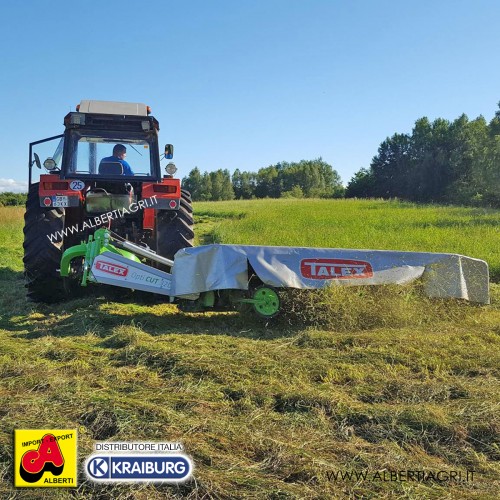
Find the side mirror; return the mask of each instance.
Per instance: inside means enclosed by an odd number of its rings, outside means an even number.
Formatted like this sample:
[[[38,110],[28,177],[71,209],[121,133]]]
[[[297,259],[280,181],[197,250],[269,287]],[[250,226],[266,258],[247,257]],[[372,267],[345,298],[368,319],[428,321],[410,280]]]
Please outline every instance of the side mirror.
[[[36,165],[40,170],[41,168],[41,164],[40,159],[37,153],[33,153],[34,155]]]
[[[172,144],[166,144],[165,147],[165,158],[168,159],[172,159],[173,157],[174,148]]]

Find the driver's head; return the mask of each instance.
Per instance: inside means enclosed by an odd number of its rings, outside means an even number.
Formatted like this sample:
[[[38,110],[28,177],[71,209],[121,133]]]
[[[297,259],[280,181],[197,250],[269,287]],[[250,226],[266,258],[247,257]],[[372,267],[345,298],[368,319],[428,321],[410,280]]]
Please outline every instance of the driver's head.
[[[116,144],[113,149],[113,156],[118,157],[116,158],[121,158],[126,155],[126,148],[124,145],[120,144]]]

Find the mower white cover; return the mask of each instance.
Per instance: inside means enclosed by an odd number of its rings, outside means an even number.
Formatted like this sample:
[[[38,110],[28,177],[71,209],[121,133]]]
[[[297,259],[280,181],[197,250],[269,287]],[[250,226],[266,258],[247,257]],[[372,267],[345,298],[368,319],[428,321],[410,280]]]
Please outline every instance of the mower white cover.
[[[171,285],[172,275],[147,265],[134,261],[114,252],[106,251],[96,256],[92,264],[91,272],[89,280],[104,284],[139,290],[171,296]]]
[[[173,279],[171,295],[179,296],[225,289],[248,289],[249,265],[264,284],[272,286],[303,289],[320,288],[332,285],[339,286],[404,284],[422,277],[426,294],[431,297],[442,298],[459,298],[482,304],[489,304],[489,276],[487,263],[481,260],[454,254],[365,250],[232,245],[208,245],[180,250],[176,253],[172,271]]]

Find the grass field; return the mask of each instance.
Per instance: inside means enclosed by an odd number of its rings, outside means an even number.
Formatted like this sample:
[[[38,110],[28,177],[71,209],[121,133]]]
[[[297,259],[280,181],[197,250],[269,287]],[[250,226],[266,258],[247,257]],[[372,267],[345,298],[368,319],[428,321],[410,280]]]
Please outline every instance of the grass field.
[[[204,238],[203,243],[220,243],[322,247],[458,253],[485,260],[489,263],[491,277],[496,282],[500,282],[500,211],[489,209],[418,205],[406,202],[374,200],[293,200],[280,199],[264,201],[238,201],[196,204],[197,215],[203,221],[207,218],[208,222],[219,221],[211,228],[209,236]],[[225,219],[231,220],[229,224],[221,223]]]
[[[0,497],[5,498],[117,498],[121,499],[192,498],[437,498],[492,499],[500,495],[499,441],[500,284],[491,283],[492,305],[482,308],[457,301],[432,301],[422,296],[418,287],[341,288],[318,294],[296,294],[293,311],[279,322],[268,326],[236,313],[184,314],[172,305],[139,301],[131,294],[116,302],[95,291],[92,296],[50,306],[25,302],[22,272],[22,209],[0,208],[0,419]],[[488,260],[493,281],[500,281],[499,212],[449,207],[424,207],[384,201],[264,200],[244,202],[198,203],[195,208],[199,244],[214,242],[455,252]],[[194,480],[179,486],[143,485],[94,485],[80,473],[78,490],[13,490],[12,431],[17,428],[78,428],[80,463],[91,453],[94,440],[135,441],[181,441],[195,464]],[[469,480],[383,480],[400,471],[475,473]],[[368,473],[367,478],[335,479],[336,472]]]

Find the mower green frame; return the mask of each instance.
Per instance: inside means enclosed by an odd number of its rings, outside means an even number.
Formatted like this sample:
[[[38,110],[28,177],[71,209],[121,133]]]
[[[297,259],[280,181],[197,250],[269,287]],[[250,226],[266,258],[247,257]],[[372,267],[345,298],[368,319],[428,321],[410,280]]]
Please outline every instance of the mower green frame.
[[[72,260],[82,257],[84,257],[84,266],[81,283],[81,286],[87,286],[87,280],[93,281],[89,273],[95,257],[100,254],[107,251],[121,255],[140,264],[140,259],[134,254],[128,251],[120,249],[110,243],[111,235],[107,229],[101,228],[96,231],[94,235],[90,235],[87,242],[76,245],[69,248],[64,252],[61,259],[60,274],[63,277],[69,277],[70,273]]]

